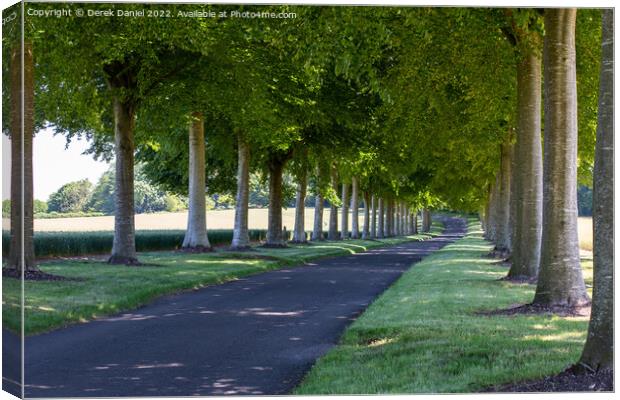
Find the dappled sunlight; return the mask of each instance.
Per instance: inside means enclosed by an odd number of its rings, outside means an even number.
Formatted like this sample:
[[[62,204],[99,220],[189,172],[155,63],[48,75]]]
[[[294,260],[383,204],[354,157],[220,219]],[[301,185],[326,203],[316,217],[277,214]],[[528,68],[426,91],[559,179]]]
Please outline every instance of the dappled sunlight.
[[[586,336],[586,332],[572,332],[568,331],[570,332],[554,333],[541,334],[529,335],[524,336],[519,340],[530,341],[542,341],[546,342],[553,341],[568,342],[581,343],[585,342]]]
[[[236,315],[241,316],[246,316],[250,315],[257,316],[263,316],[286,317],[297,317],[302,316],[305,311],[304,310],[292,311],[274,311],[269,309],[261,308],[248,308],[243,310],[235,312]]]
[[[396,341],[396,338],[382,338],[380,339],[375,339],[370,341],[367,345],[367,347],[371,347],[371,348],[383,346],[392,343]]]

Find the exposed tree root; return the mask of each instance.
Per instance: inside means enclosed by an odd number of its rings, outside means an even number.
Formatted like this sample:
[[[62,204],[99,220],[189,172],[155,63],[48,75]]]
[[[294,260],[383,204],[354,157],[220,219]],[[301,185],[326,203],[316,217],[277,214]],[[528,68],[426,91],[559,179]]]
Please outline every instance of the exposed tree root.
[[[573,307],[563,306],[548,306],[536,304],[526,304],[524,305],[516,305],[503,309],[477,312],[476,315],[491,316],[496,316],[503,315],[507,316],[520,315],[555,315],[563,317],[588,317],[590,314],[590,306]]]
[[[215,251],[213,247],[211,246],[197,246],[193,247],[183,247],[179,250],[180,252],[191,253],[208,253],[213,252]]]
[[[607,370],[599,371],[594,373],[586,371],[575,371],[574,365],[559,374],[542,378],[538,380],[494,386],[486,389],[485,392],[609,392],[613,391],[613,370]]]
[[[138,259],[137,258],[122,256],[114,255],[109,257],[107,261],[108,264],[117,265],[138,266],[142,265]]]
[[[31,269],[24,272],[24,279],[31,281],[80,281],[83,279],[77,278],[69,278],[57,275],[49,274],[39,270],[40,269]],[[11,278],[20,279],[22,278],[22,274],[20,270],[13,268],[2,268],[2,274],[3,278]]]

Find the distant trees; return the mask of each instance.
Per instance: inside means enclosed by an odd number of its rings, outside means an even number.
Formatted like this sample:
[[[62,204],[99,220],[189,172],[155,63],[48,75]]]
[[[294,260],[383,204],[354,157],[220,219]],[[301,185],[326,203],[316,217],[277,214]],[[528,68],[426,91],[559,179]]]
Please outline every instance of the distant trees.
[[[48,202],[48,211],[53,212],[65,213],[86,211],[88,203],[90,199],[93,186],[91,182],[86,179],[68,183],[64,185],[55,192],[50,195]]]

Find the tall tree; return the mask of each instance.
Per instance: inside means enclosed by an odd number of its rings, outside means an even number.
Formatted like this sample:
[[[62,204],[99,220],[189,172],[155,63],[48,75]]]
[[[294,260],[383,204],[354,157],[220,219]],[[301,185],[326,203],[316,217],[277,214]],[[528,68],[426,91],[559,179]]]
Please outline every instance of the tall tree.
[[[613,156],[614,142],[613,134],[614,130],[613,116],[614,112],[614,75],[614,10],[605,8],[602,13],[602,59],[600,73],[600,84],[594,172],[593,217],[594,239],[594,279],[591,316],[586,343],[576,369],[587,372],[609,370],[613,369],[613,338],[614,292],[613,288],[614,238],[614,195],[614,160]]]
[[[349,218],[349,185],[348,183],[342,183],[342,191],[341,204],[342,202],[341,211],[341,230],[340,239],[347,239],[349,236],[348,222]]]
[[[324,174],[321,162],[317,162],[314,193],[315,195],[314,222],[311,240],[315,241],[319,240],[323,240],[323,222],[324,200],[324,187],[323,183],[324,179]]]
[[[34,246],[33,195],[33,140],[35,124],[34,117],[34,65],[33,46],[31,41],[15,42],[11,48],[10,61],[10,114],[11,159],[11,240],[7,268],[13,270],[18,277],[38,270],[35,264]]]
[[[352,178],[351,199],[351,207],[352,211],[351,216],[352,221],[351,226],[351,239],[359,239],[359,186],[357,177],[353,176]]]
[[[235,218],[232,242],[230,247],[235,250],[241,250],[249,248],[250,244],[249,237],[248,217],[249,187],[250,157],[250,147],[242,134],[238,133],[237,138],[238,153],[237,186],[235,208]]]
[[[208,239],[206,223],[206,197],[205,158],[205,146],[204,117],[202,113],[198,112],[191,113],[189,124],[189,206],[187,228],[183,242],[182,247],[186,249],[205,251],[211,251],[212,249]]]
[[[517,126],[515,150],[516,178],[513,182],[515,186],[515,212],[513,248],[511,267],[508,274],[509,278],[526,278],[533,279],[537,277],[540,260],[542,225],[542,173],[541,118],[541,81],[540,36],[537,29],[539,16],[533,11],[527,11],[527,18],[521,18],[522,11],[512,10],[511,18],[511,31],[507,34],[515,46],[518,60],[517,71]],[[525,24],[517,24],[520,19],[525,19]]]
[[[266,237],[265,247],[286,247],[286,238],[283,233],[282,217],[283,197],[283,173],[285,165],[289,161],[293,154],[292,149],[282,151],[272,151],[268,156],[267,166],[269,173],[269,197],[268,220],[268,227]]]
[[[338,210],[337,195],[335,195],[338,190],[338,176],[336,166],[332,163],[330,176],[332,188],[333,192],[334,190],[334,196],[332,196],[332,200],[330,202],[330,211],[328,233],[327,240],[338,240]]]
[[[545,9],[544,69],[545,99],[544,188],[542,249],[539,275],[534,304],[572,307],[581,306],[589,303],[580,264],[577,219],[577,108],[575,33],[576,9]]]
[[[298,243],[303,243],[307,242],[305,228],[305,205],[307,190],[307,184],[308,178],[307,169],[307,165],[303,165],[297,174],[297,186],[295,208],[295,216],[293,238],[293,242]]]

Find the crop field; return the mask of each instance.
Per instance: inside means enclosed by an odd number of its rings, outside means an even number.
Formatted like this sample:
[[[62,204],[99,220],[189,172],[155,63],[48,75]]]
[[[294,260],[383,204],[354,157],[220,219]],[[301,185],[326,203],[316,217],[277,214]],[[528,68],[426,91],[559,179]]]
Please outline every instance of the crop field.
[[[579,217],[578,226],[578,233],[580,249],[587,251],[593,251],[593,232],[592,217]]]
[[[114,216],[103,216],[101,217],[59,218],[49,219],[35,219],[34,227],[36,232],[59,231],[75,232],[88,231],[112,231],[114,227]],[[172,213],[136,214],[136,230],[181,230],[186,229],[187,219],[187,212]],[[207,228],[212,229],[233,229],[234,221],[234,209],[228,210],[212,210],[207,212]],[[579,234],[580,250],[593,251],[592,217],[579,217]],[[267,229],[267,209],[249,209],[249,229]],[[294,208],[283,209],[283,225],[287,230],[292,231],[294,226]],[[305,227],[307,231],[312,230],[314,218],[314,208],[305,208]],[[323,228],[327,231],[329,219],[329,210],[325,209],[323,219]],[[8,219],[2,219],[2,229],[7,231],[10,227]],[[361,231],[363,223],[363,211],[361,208],[359,222]],[[349,218],[349,228],[351,223],[351,218]]]
[[[91,231],[112,231],[114,227],[114,216],[101,216],[99,217],[57,218],[43,219],[35,219],[34,226],[35,231],[64,231],[68,232]],[[136,230],[172,230],[187,229],[187,212],[186,212],[142,214],[137,214],[135,218]],[[234,229],[234,209],[227,210],[211,210],[207,212],[207,229]],[[249,229],[267,229],[268,209],[249,209]],[[283,209],[283,225],[288,231],[292,231],[294,227],[294,208]],[[312,230],[314,218],[314,208],[305,208],[305,227],[307,231]],[[325,210],[323,217],[323,228],[327,231],[329,219],[329,210]],[[3,230],[10,229],[9,221],[3,218],[2,225]],[[363,213],[360,208],[360,231],[363,223]],[[349,227],[352,222],[349,217]]]

